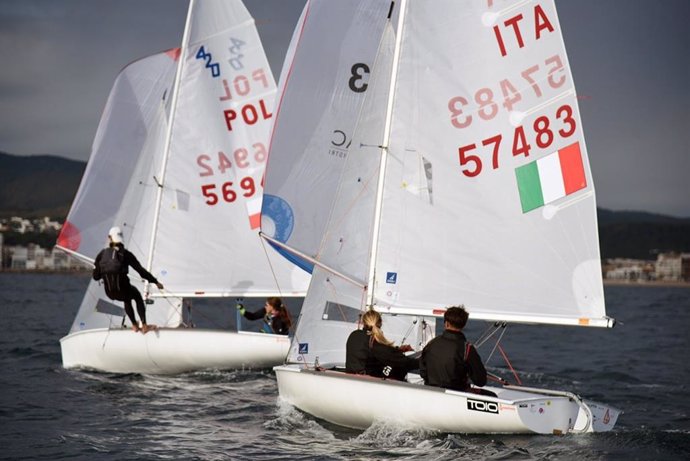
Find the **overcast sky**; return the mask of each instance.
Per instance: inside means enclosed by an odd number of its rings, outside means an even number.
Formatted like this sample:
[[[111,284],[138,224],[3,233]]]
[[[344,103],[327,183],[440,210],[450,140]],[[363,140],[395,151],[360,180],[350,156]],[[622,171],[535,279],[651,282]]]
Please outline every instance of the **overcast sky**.
[[[639,210],[690,218],[690,25],[690,0],[555,0],[577,90],[599,207],[617,210]],[[115,76],[129,61],[180,45],[188,0],[0,0],[0,151],[20,155],[50,154],[87,161],[99,119]],[[276,78],[294,26],[305,0],[244,0],[256,21]]]

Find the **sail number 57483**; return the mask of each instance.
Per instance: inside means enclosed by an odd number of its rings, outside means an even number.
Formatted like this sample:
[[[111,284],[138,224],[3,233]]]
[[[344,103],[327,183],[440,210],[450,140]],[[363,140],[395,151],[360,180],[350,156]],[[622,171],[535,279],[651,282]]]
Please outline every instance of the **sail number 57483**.
[[[550,118],[544,115],[536,118],[532,124],[529,138],[541,149],[547,149],[552,145],[557,135],[563,138],[568,138],[576,132],[576,120],[573,116],[573,108],[569,105],[562,105],[556,110],[555,117],[558,123],[552,123]],[[494,170],[499,168],[499,156],[504,135],[500,133],[482,140],[480,147],[475,143],[459,147],[459,159],[462,174],[470,178],[478,176],[483,171],[483,163],[481,158],[477,153],[485,152],[490,149],[492,153],[492,166]],[[529,141],[524,127],[520,125],[514,129],[512,142],[512,157],[523,155],[528,157],[533,146]]]

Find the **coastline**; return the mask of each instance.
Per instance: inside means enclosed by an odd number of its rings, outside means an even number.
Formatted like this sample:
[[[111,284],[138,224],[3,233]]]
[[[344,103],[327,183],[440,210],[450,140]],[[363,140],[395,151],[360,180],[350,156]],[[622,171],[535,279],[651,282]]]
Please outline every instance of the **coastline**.
[[[604,286],[629,286],[652,287],[665,287],[690,288],[690,282],[680,281],[657,281],[659,280],[649,281],[641,280],[637,281],[620,279],[604,279],[603,282]]]

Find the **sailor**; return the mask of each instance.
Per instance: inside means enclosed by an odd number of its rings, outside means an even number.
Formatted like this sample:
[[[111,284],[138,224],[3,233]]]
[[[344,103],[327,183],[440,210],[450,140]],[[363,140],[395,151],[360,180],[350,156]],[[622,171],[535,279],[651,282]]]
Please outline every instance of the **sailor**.
[[[263,319],[262,331],[268,333],[284,335],[288,335],[292,322],[288,311],[281,298],[277,297],[268,297],[264,307],[254,312],[247,311],[242,302],[242,298],[237,298],[237,302],[236,307],[243,316],[249,320],[254,320]]]
[[[374,310],[369,310],[361,317],[363,328],[353,331],[348,338],[346,346],[346,372],[400,380],[404,380],[408,372],[419,368],[419,359],[407,356],[403,353],[413,350],[408,344],[398,347],[393,346],[393,342],[386,339],[381,329],[382,325],[382,319],[380,314]]]
[[[448,308],[444,314],[444,332],[429,342],[424,348],[421,355],[420,374],[426,385],[435,386],[465,392],[470,392],[487,395],[496,396],[493,392],[472,387],[469,381],[480,387],[487,383],[487,372],[477,351],[466,339],[462,331],[467,322],[469,315],[463,305]]]
[[[106,294],[110,299],[124,302],[125,311],[131,322],[133,331],[146,333],[156,326],[147,324],[145,305],[141,294],[135,287],[131,285],[127,274],[130,266],[137,271],[143,279],[156,285],[161,291],[164,287],[153,275],[143,268],[135,256],[124,247],[122,230],[118,227],[112,227],[108,232],[109,243],[108,247],[100,251],[95,260],[95,265],[92,276],[95,281],[103,280]],[[137,322],[132,305],[132,299],[136,302],[138,315],[141,322],[141,328]]]

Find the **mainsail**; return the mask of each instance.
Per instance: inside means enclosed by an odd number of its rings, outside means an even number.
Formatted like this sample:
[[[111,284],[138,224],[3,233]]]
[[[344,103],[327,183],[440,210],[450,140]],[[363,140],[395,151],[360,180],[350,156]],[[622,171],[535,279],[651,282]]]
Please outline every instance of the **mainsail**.
[[[595,196],[574,86],[553,1],[525,2],[504,7],[506,2],[436,0],[432,2],[408,2],[397,24],[395,53],[386,44],[387,29],[381,26],[377,42],[356,34],[348,37],[344,49],[377,48],[367,88],[343,164],[331,171],[317,167],[327,158],[323,150],[289,147],[279,135],[289,112],[289,120],[300,120],[302,113],[313,114],[309,107],[283,98],[271,148],[265,190],[290,205],[292,234],[283,240],[287,246],[313,257],[317,263],[290,357],[312,363],[316,356],[342,361],[345,336],[336,337],[323,325],[329,306],[374,307],[381,312],[438,317],[448,305],[465,304],[474,319],[534,323],[609,326],[614,322],[605,313],[597,233]],[[337,111],[331,125],[307,124],[300,140],[321,137],[340,122]],[[301,70],[296,57],[287,76],[286,95],[290,88],[290,78]],[[305,171],[315,165],[320,173],[305,181]],[[345,109],[342,119],[351,124],[352,113]],[[328,3],[308,1],[307,9]],[[306,47],[304,32],[298,44]],[[324,229],[319,236],[315,222]]]
[[[258,233],[263,190],[262,182],[273,115],[275,83],[253,20],[240,0],[191,2],[183,47],[137,61],[126,67],[117,78],[102,118],[83,180],[58,241],[58,246],[89,262],[106,243],[107,230],[115,224],[123,227],[126,245],[167,288],[162,295],[153,289],[151,295],[173,298],[207,296],[299,296],[305,294],[310,276],[285,260],[261,240]],[[90,286],[71,331],[110,326],[123,314],[100,293],[97,286]],[[182,317],[178,304],[161,300],[148,309],[149,322],[164,326],[178,326]],[[129,275],[136,285],[136,274]]]
[[[614,323],[605,314],[596,226],[595,199],[575,93],[553,1],[447,0],[410,1],[390,2],[393,11],[377,42],[366,42],[358,36],[343,38],[342,48],[377,47],[377,51],[344,165],[331,172],[325,194],[320,187],[293,182],[303,167],[317,161],[318,153],[306,153],[284,171],[273,171],[273,154],[282,155],[282,145],[274,137],[265,188],[303,192],[312,202],[292,201],[294,236],[313,229],[311,215],[327,214],[315,253],[308,253],[315,267],[287,364],[274,367],[281,399],[318,418],[346,427],[365,429],[380,421],[442,432],[475,433],[554,433],[610,431],[621,411],[567,392],[510,385],[491,387],[493,396],[426,385],[412,372],[403,382],[342,372],[347,336],[355,327],[346,314],[373,308],[385,314],[384,334],[427,330],[426,318],[441,316],[450,305],[465,304],[471,319],[493,320],[492,329],[501,329],[507,322],[608,326]],[[329,0],[309,0],[308,7],[331,7]],[[408,331],[399,329],[401,319],[409,319]],[[275,124],[282,125],[282,106]],[[290,117],[299,120],[299,106]],[[355,10],[363,5],[346,2]],[[410,341],[418,351],[424,345]]]
[[[381,201],[381,229],[376,239],[374,299],[378,305],[402,312],[424,311],[464,302],[475,319],[609,326],[611,322],[605,315],[593,185],[574,86],[553,1],[528,2],[504,7],[505,2],[457,2],[441,0],[429,3],[409,2],[402,30],[399,67],[391,119],[392,126]],[[572,163],[579,170],[570,195],[561,194],[541,207],[525,210],[521,172],[536,161],[548,163],[546,180],[556,183],[564,177],[560,163]],[[559,151],[570,149],[572,157],[559,163]]]
[[[215,0],[195,3],[181,67],[181,75],[166,167],[161,176],[163,187],[152,258],[153,267],[164,273],[164,284],[176,295],[216,295],[263,296],[274,294],[304,295],[309,277],[263,244],[258,234],[262,195],[262,180],[268,152],[268,141],[272,124],[275,84],[252,18],[241,1],[227,2]]]

